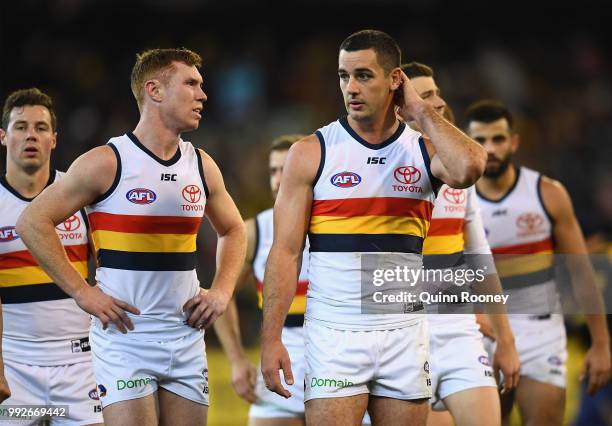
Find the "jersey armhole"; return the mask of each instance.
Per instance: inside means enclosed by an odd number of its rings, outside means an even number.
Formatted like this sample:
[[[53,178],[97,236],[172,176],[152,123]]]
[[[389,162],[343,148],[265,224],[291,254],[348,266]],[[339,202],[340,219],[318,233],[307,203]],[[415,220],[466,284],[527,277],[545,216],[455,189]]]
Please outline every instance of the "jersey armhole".
[[[423,137],[421,136],[419,139],[419,144],[425,166],[431,185],[435,195],[437,196],[438,192],[443,184],[443,182],[439,179],[434,176],[431,171],[431,160],[427,151]]]
[[[541,188],[542,188],[542,177],[541,173],[538,177],[537,184],[537,192],[538,198],[544,212],[551,224],[551,226],[554,225],[554,220],[546,206],[543,199],[542,192]]]
[[[82,208],[81,207],[80,212],[83,218],[86,229],[89,233],[90,229],[90,225],[88,219],[87,213],[85,209],[86,208]]]
[[[121,177],[122,169],[121,157],[117,149],[114,144],[109,142],[107,145],[112,149],[116,157],[117,162],[117,166],[115,176],[112,184],[110,188],[103,194],[97,198],[91,203],[92,205],[100,203],[106,199],[114,192],[118,185]]]
[[[203,163],[201,154],[199,149],[194,146],[193,148],[194,148],[198,161],[198,168],[199,174],[201,178],[205,194],[207,199],[209,198],[209,190],[206,181],[203,168]]]
[[[325,154],[326,152],[325,147],[325,143],[324,138],[322,134],[318,129],[315,133],[319,141],[320,146],[321,150],[321,156],[319,166],[317,172],[313,181],[312,185],[313,189],[316,185],[322,173],[324,167],[325,161]]]

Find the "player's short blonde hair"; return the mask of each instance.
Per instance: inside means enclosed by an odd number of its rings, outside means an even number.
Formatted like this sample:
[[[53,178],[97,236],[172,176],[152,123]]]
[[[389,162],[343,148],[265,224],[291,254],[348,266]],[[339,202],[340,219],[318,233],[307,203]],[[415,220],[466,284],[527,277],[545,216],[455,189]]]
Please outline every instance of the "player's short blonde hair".
[[[191,66],[201,67],[202,63],[202,59],[200,55],[186,48],[171,48],[169,49],[152,49],[141,52],[136,55],[136,62],[132,70],[131,77],[131,89],[140,109],[144,98],[144,83],[149,80],[156,77],[164,81],[168,78],[174,62],[179,62]]]

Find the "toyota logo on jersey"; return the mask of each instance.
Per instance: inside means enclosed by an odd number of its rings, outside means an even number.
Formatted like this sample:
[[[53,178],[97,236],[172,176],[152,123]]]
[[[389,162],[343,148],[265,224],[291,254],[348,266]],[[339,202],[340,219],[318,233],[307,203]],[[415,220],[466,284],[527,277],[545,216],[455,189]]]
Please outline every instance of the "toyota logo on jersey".
[[[182,193],[182,197],[188,202],[194,204],[199,202],[201,197],[201,192],[200,188],[196,185],[188,185],[183,188]]]
[[[77,230],[80,226],[81,222],[78,216],[74,215],[72,215],[62,223],[56,226],[56,229],[63,232],[69,232]]]
[[[466,195],[464,190],[460,189],[456,189],[448,187],[446,187],[443,192],[443,197],[449,202],[455,204],[461,204],[465,201]]]
[[[523,213],[517,218],[516,225],[520,228],[524,230],[532,231],[540,227],[544,223],[544,219],[541,215],[537,213],[533,213],[529,212],[530,213]]]
[[[419,181],[421,177],[421,173],[420,170],[413,166],[402,166],[395,169],[394,174],[394,178],[400,183],[408,185],[413,184]]]

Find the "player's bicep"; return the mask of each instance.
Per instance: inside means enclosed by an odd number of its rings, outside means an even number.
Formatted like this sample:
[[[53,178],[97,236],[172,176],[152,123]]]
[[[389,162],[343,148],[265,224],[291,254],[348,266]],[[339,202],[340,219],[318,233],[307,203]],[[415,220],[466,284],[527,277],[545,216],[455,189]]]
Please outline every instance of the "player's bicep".
[[[316,157],[316,148],[309,142],[295,145],[290,149],[284,169],[278,194],[274,208],[274,244],[296,254],[300,254],[303,248],[304,240],[310,221],[310,216],[313,197],[313,189],[312,185],[319,161]]]
[[[45,189],[30,205],[30,209],[47,218],[57,225],[73,214],[92,202],[109,188],[114,180],[117,167],[116,159],[109,147],[99,147],[77,158],[63,177]]]

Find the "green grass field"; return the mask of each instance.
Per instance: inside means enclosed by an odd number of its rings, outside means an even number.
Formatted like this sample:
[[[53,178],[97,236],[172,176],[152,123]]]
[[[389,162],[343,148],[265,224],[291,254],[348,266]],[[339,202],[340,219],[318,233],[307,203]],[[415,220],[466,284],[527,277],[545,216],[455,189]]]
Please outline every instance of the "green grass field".
[[[236,426],[245,425],[247,420],[248,404],[234,393],[231,384],[231,375],[229,365],[222,351],[217,348],[212,348],[207,352],[208,360],[210,386],[211,392],[210,397],[209,426]],[[575,340],[569,338],[568,345],[569,357],[568,366],[568,388],[567,403],[565,415],[565,424],[570,424],[576,412],[579,402],[579,384],[578,377],[584,354]],[[259,358],[259,351],[257,347],[248,351],[249,358],[257,365]],[[520,425],[518,413],[514,413],[513,424]]]

